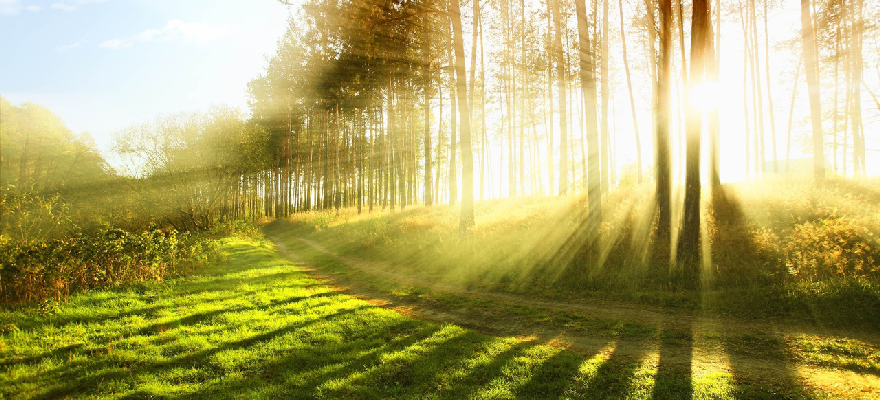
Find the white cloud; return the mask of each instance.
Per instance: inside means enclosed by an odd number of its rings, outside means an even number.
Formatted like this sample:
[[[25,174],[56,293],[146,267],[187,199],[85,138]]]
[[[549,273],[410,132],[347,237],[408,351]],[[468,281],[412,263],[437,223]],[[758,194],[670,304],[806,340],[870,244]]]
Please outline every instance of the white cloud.
[[[0,15],[17,15],[21,10],[23,6],[19,0],[0,0]]]
[[[69,11],[74,11],[77,7],[76,5],[69,3],[54,3],[51,5],[51,9],[56,10],[61,10],[71,12]]]
[[[229,35],[231,28],[229,25],[214,25],[195,22],[189,23],[178,20],[169,20],[163,28],[159,29],[150,29],[140,33],[136,36],[136,40],[145,42],[181,40],[202,45]]]
[[[82,40],[80,40],[73,43],[68,44],[57,47],[56,50],[60,52],[69,52],[76,49],[81,47],[81,45],[85,42]]]
[[[115,50],[123,48],[131,47],[133,43],[129,40],[115,39],[111,39],[103,42],[97,47],[105,49]]]
[[[229,36],[233,28],[231,25],[217,25],[195,22],[186,22],[178,20],[169,20],[164,27],[156,29],[148,29],[128,39],[112,39],[104,42],[98,47],[108,49],[118,49],[126,47],[131,47],[134,43],[139,42],[145,43],[150,42],[172,42],[177,41],[187,43],[191,43],[200,46],[205,45],[213,41]]]
[[[56,10],[61,10],[70,12],[75,10],[81,6],[89,4],[102,3],[108,0],[61,0],[63,1],[53,3],[49,8]]]
[[[27,6],[23,0],[0,0],[0,16],[10,16],[19,15],[23,9],[30,12],[39,12],[45,9],[44,5],[34,4],[27,4]],[[49,7],[54,10],[73,11],[83,5],[107,2],[109,0],[62,0],[51,4]]]

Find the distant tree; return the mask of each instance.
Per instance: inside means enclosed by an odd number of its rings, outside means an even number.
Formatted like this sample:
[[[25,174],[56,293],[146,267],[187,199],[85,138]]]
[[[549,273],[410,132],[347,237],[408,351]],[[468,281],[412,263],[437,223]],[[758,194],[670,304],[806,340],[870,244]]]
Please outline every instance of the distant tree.
[[[5,98],[0,97],[0,156],[0,187],[15,187],[15,191],[20,193],[29,192],[47,194],[63,191],[76,191],[113,176],[111,170],[97,149],[93,138],[87,133],[76,135],[66,127],[60,117],[44,107],[33,103],[26,103],[20,106],[14,105]]]
[[[588,202],[589,206],[588,229],[590,233],[590,241],[595,239],[602,220],[602,181],[609,176],[600,170],[599,132],[597,126],[597,95],[596,90],[595,67],[592,50],[590,45],[586,14],[585,0],[575,0],[578,26],[580,68],[579,73],[585,112],[587,144],[589,150],[588,161]],[[604,117],[607,118],[607,106],[603,104]],[[607,132],[607,124],[603,122],[603,134]],[[603,94],[607,95],[605,91],[607,83],[603,81]],[[607,71],[603,70],[603,79],[607,79]],[[607,98],[603,98],[603,103],[607,103]]]
[[[812,134],[813,149],[814,177],[816,181],[822,181],[825,176],[824,145],[822,131],[820,93],[816,41],[814,33],[811,13],[810,0],[801,0],[801,35],[803,56],[805,65],[813,136]]]
[[[460,5],[458,0],[450,0],[450,15],[453,31],[453,43],[455,58],[456,93],[461,124],[462,183],[462,200],[460,224],[460,231],[466,233],[470,232],[474,225],[473,166],[473,158],[471,143],[470,114],[467,93],[464,47],[463,42]]]
[[[636,147],[636,153],[638,181],[641,184],[643,172],[641,150],[641,143],[638,126],[635,101],[633,91],[632,79],[627,55],[626,36],[624,27],[623,0],[619,0],[618,5],[620,17],[620,25],[621,43],[622,57],[627,83],[627,87],[629,96]]]
[[[559,94],[559,114],[560,136],[559,187],[558,191],[559,195],[567,195],[569,183],[568,181],[569,171],[568,160],[567,107],[566,82],[566,77],[564,55],[562,44],[562,23],[561,8],[559,4],[560,0],[551,0],[553,5],[554,47],[558,88]]]

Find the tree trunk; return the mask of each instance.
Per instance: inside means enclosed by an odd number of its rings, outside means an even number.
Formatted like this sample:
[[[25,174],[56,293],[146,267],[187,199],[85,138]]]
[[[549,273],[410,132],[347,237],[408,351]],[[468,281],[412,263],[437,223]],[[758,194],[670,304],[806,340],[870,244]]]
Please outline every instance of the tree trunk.
[[[862,131],[861,102],[861,86],[863,66],[862,49],[862,41],[864,26],[862,15],[862,0],[854,0],[850,6],[853,9],[849,13],[851,24],[851,31],[850,35],[851,43],[850,47],[851,85],[852,104],[850,114],[853,130],[853,149],[854,171],[854,176],[866,176],[865,155],[865,145],[864,132]]]
[[[809,96],[811,120],[813,133],[814,169],[814,177],[817,182],[824,180],[825,170],[823,137],[822,133],[820,95],[816,43],[812,24],[812,20],[810,8],[810,0],[801,0],[801,21],[802,25],[801,36]]]
[[[560,128],[560,148],[559,179],[559,195],[566,195],[568,188],[568,178],[569,174],[568,157],[567,117],[566,113],[567,109],[566,101],[565,74],[565,67],[562,43],[561,21],[562,19],[559,0],[552,0],[554,10],[553,14],[555,37],[555,47],[557,67],[557,80],[559,88]]]
[[[548,111],[547,126],[548,182],[547,191],[548,195],[552,195],[554,185],[553,173],[555,165],[553,156],[554,152],[553,111],[553,95],[552,90],[553,84],[552,61],[554,54],[554,45],[551,24],[552,11],[551,6],[552,1],[547,0],[547,38],[546,42],[547,60],[547,89]]]
[[[450,69],[450,87],[451,109],[450,116],[451,122],[450,124],[451,132],[449,148],[450,153],[449,160],[448,180],[449,188],[449,204],[456,204],[458,196],[457,190],[456,151],[457,122],[456,113],[458,97],[458,92],[460,92],[457,87],[456,81],[459,77],[457,75],[457,66]],[[450,59],[451,63],[456,63],[455,54],[454,27],[451,32],[453,37],[450,43],[451,50]],[[460,12],[455,15],[450,15],[450,23],[454,26],[454,20],[458,17],[460,26]],[[461,80],[466,79],[462,75]],[[450,8],[452,7],[450,0]]]
[[[720,130],[719,107],[716,107],[710,111],[708,128],[711,139],[710,160],[710,181],[714,193],[721,190],[720,171]],[[717,0],[716,7],[714,38],[714,53],[711,62],[711,74],[710,81],[718,83],[720,74],[720,59],[721,53],[720,48],[721,38],[720,34],[721,26],[721,13],[720,0]]]
[[[485,107],[486,92],[485,87],[485,71],[482,18],[479,14],[477,19],[479,30],[480,59],[481,105],[481,127],[480,131],[482,136],[481,145],[480,198],[482,201],[484,197],[484,183],[486,166],[488,161],[487,156],[488,153],[487,148],[489,144],[486,126]],[[491,169],[489,169],[489,179],[491,184]],[[491,194],[491,186],[490,187],[490,196]]]
[[[677,256],[680,263],[685,267],[685,271],[689,278],[694,279],[698,277],[700,262],[700,231],[701,227],[700,202],[701,198],[700,157],[703,114],[688,100],[686,119],[687,139],[687,159],[683,221]],[[693,8],[690,69],[689,83],[691,88],[702,85],[705,80],[707,59],[711,53],[714,57],[712,49],[712,36],[711,13],[709,0],[693,0]]]
[[[659,0],[660,24],[660,33],[659,60],[654,101],[655,105],[656,165],[656,200],[659,220],[655,245],[655,259],[661,265],[666,265],[670,261],[671,249],[671,183],[669,129],[670,115],[669,99],[671,79],[671,73],[672,13],[671,0]],[[649,8],[649,15],[654,12]],[[649,47],[654,47],[652,42]]]
[[[426,33],[423,39],[423,45],[422,50],[424,55],[423,72],[424,84],[423,88],[424,102],[424,161],[425,165],[424,172],[424,201],[426,206],[433,206],[433,192],[432,183],[433,179],[432,175],[433,171],[431,146],[430,123],[430,91],[431,87],[430,70],[429,64],[430,60],[429,52],[430,48],[428,29],[428,19],[426,15],[424,18],[424,29]]]
[[[610,168],[610,151],[609,120],[609,104],[611,100],[610,96],[609,77],[609,60],[610,56],[608,43],[609,39],[609,4],[610,0],[603,0],[603,21],[601,41],[601,122],[601,170],[600,177],[602,193],[607,193],[612,175]],[[591,124],[589,117],[592,112],[589,109],[590,105],[590,101],[585,101],[587,109],[587,130],[589,131]]]
[[[453,30],[453,44],[455,56],[455,72],[459,114],[461,119],[461,148],[463,169],[462,170],[462,204],[460,222],[460,232],[469,234],[474,226],[473,171],[473,161],[472,157],[469,107],[467,97],[467,89],[465,65],[465,59],[462,34],[461,15],[459,0],[450,0],[451,9],[450,14]]]
[[[620,26],[620,30],[622,45],[622,54],[630,102],[632,115],[632,119],[634,130],[634,134],[636,145],[638,173],[638,183],[642,183],[642,176],[643,170],[642,166],[641,145],[638,128],[638,124],[633,92],[633,88],[630,70],[627,55],[626,38],[624,26],[623,0],[619,0]]]
[[[786,162],[786,173],[790,172],[790,160],[791,140],[791,136],[793,117],[793,112],[796,98],[801,67],[803,63],[803,55],[799,59],[795,76],[790,104],[790,110],[788,118],[787,133]]]
[[[579,54],[579,75],[584,105],[586,126],[586,135],[588,151],[588,206],[589,210],[588,223],[588,242],[592,244],[598,233],[599,224],[602,222],[601,209],[602,183],[604,177],[600,168],[599,134],[597,124],[597,119],[595,69],[592,50],[590,46],[585,4],[584,0],[575,0],[577,18]],[[603,75],[607,74],[603,66]],[[608,101],[603,99],[603,103]],[[590,251],[591,256],[594,251]]]
[[[773,169],[775,173],[779,173],[778,166],[778,158],[776,138],[775,116],[772,96],[771,85],[769,46],[769,39],[768,16],[769,11],[768,7],[767,0],[763,0],[764,14],[765,54],[765,69],[767,92],[768,108],[770,120],[771,135],[773,158]]]
[[[520,132],[519,163],[519,174],[520,194],[525,196],[525,156],[524,152],[525,144],[525,124],[526,110],[525,103],[526,99],[527,87],[525,79],[526,75],[526,62],[525,31],[526,27],[525,22],[525,0],[521,0],[521,59],[520,76],[522,89],[519,97],[520,105],[518,113],[520,117],[520,124],[519,128]]]

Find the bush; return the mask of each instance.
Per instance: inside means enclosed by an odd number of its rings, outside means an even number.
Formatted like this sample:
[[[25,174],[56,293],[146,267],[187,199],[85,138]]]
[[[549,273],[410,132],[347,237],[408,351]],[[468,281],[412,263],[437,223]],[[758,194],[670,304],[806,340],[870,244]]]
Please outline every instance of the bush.
[[[859,276],[876,278],[880,277],[880,242],[868,228],[847,218],[828,218],[801,224],[794,228],[785,246],[786,262],[789,274],[801,280],[817,281],[833,278],[847,279]]]
[[[110,287],[132,282],[159,281],[170,275],[190,272],[218,256],[219,252],[216,242],[205,237],[171,230],[152,230],[139,233],[132,233],[117,229],[107,229],[88,235],[79,234],[68,238],[42,241],[20,242],[9,240],[0,240],[0,298],[5,303],[42,302],[52,299],[59,302],[67,298],[71,293],[98,287]]]
[[[214,224],[210,230],[211,236],[216,238],[232,236],[243,238],[251,238],[258,239],[263,237],[261,229],[252,222],[240,220],[234,220]]]

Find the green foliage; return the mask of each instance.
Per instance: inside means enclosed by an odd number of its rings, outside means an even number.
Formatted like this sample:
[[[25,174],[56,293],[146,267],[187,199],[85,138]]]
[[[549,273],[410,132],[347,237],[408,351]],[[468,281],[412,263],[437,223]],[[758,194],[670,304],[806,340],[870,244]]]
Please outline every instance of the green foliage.
[[[70,227],[69,205],[62,202],[59,195],[47,196],[41,196],[29,192],[15,193],[14,188],[7,187],[0,190],[0,236],[7,236],[10,240],[27,243],[36,240],[62,237]]]
[[[219,256],[216,243],[202,236],[170,230],[155,230],[133,233],[118,229],[108,229],[87,235],[80,234],[69,238],[23,242],[8,240],[0,242],[0,298],[5,303],[60,301],[65,300],[71,293],[99,287],[111,287],[133,282],[160,281],[170,275],[190,272]]]
[[[709,211],[708,226],[715,266],[723,284],[752,284],[781,286],[787,283],[835,281],[844,281],[861,277],[877,282],[880,278],[880,211],[876,201],[880,196],[875,181],[857,181],[831,180],[820,186],[796,181],[775,181],[751,184],[747,187],[728,187],[722,195],[715,197]]]
[[[247,221],[237,220],[233,220],[229,221],[224,221],[214,224],[208,232],[211,237],[219,238],[224,237],[232,237],[258,239],[263,237],[262,230],[255,224]]]
[[[245,218],[245,213],[255,214],[257,206],[245,207],[244,200],[248,195],[259,198],[258,189],[263,180],[265,132],[255,124],[248,123],[238,111],[229,108],[217,107],[205,113],[187,113],[158,117],[154,120],[129,127],[118,134],[113,147],[119,154],[129,174],[135,177],[121,182],[128,197],[120,199],[129,211],[112,224],[124,223],[141,227],[152,224],[170,225],[179,230],[207,230],[216,222]]]
[[[20,106],[13,105],[7,99],[0,97],[0,154],[0,187],[5,188],[13,186],[20,192],[32,191],[40,193],[62,191],[70,191],[102,181],[110,177],[110,170],[99,153],[91,136],[86,133],[76,136],[65,126],[59,117],[44,107],[31,103],[26,103]]]

